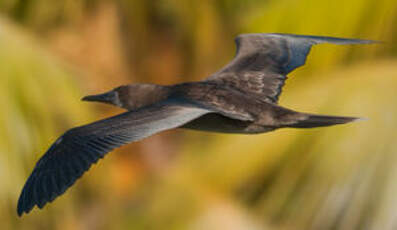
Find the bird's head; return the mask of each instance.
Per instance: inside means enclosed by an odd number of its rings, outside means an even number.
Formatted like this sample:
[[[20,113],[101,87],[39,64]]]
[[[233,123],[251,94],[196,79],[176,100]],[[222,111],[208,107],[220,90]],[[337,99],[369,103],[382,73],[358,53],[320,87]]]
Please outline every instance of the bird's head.
[[[129,85],[124,85],[116,88],[112,90],[101,94],[93,95],[86,96],[81,99],[84,101],[89,101],[100,102],[109,104],[117,106],[128,110],[132,110],[155,103],[164,99],[168,96],[168,89],[166,86],[162,86],[153,84],[133,84]]]

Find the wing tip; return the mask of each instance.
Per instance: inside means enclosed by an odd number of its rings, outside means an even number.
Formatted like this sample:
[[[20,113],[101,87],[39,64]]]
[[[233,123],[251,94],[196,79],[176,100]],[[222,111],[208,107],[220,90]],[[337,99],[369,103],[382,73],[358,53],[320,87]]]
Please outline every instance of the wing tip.
[[[25,213],[25,209],[21,206],[23,205],[18,204],[17,211],[18,218],[19,217],[23,217],[21,216]]]
[[[27,214],[32,210],[34,206],[33,207],[29,208],[31,207],[22,207],[19,209],[18,207],[17,212],[18,217],[22,217],[25,213]]]
[[[77,173],[73,174],[73,176],[68,178],[66,182],[62,184],[60,188],[47,188],[52,190],[45,196],[40,196],[35,198],[28,195],[32,192],[41,184],[37,184],[37,177],[35,181],[30,177],[23,188],[17,204],[17,213],[18,217],[22,217],[25,213],[27,214],[33,210],[36,205],[40,209],[44,208],[48,203],[50,203],[58,197],[64,194],[68,189],[74,185],[76,181],[82,177],[84,173],[90,169],[92,165],[96,163],[99,159],[96,160],[96,161],[88,165]],[[55,179],[60,181],[60,178]],[[33,176],[35,172],[32,172]],[[44,194],[39,194],[42,195]]]
[[[31,177],[30,179],[29,177],[26,183],[23,188],[18,200],[17,209],[17,213],[20,218],[24,213],[29,213],[31,209],[32,209],[34,205],[30,205],[31,207],[28,206],[26,202],[27,201],[26,197],[28,194],[27,195],[27,190],[30,185],[31,181]]]
[[[22,217],[25,213],[27,214],[31,212],[36,205],[39,209],[41,209],[50,201],[46,201],[44,202],[39,204],[36,202],[30,202],[30,204],[22,203],[18,203],[17,209],[17,213],[18,217]]]
[[[364,117],[356,117],[351,121],[354,122],[367,121],[371,119]]]
[[[25,202],[21,201],[21,197],[19,201],[18,200],[17,211],[18,217],[22,217],[24,213],[28,214],[33,208],[34,207],[34,203],[33,205],[27,205]],[[22,198],[22,195],[21,196]]]
[[[17,213],[18,217],[22,217],[24,213],[24,211],[22,210],[17,209]]]
[[[365,39],[347,38],[339,37],[327,36],[307,35],[306,35],[305,35],[285,34],[286,35],[291,37],[298,38],[308,39],[313,41],[315,43],[322,43],[343,44],[369,44],[384,43],[381,41]],[[279,35],[284,35],[284,34],[278,34]]]
[[[383,41],[364,39],[347,38],[337,37],[328,36],[308,35],[297,34],[283,33],[248,33],[246,34],[241,34],[236,37],[236,40],[244,37],[251,36],[256,36],[260,35],[265,36],[270,36],[281,37],[297,39],[303,39],[311,41],[315,44],[322,43],[343,44],[380,44],[384,43]]]

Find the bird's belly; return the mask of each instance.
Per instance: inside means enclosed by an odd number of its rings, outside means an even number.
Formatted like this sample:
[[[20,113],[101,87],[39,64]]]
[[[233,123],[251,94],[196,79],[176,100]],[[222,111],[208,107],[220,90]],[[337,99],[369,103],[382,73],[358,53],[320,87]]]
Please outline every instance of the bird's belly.
[[[244,121],[233,119],[221,115],[219,114],[211,113],[202,116],[180,127],[183,128],[204,131],[216,132],[225,133],[231,133],[250,134],[261,133],[271,131],[275,128],[270,127],[266,127],[257,125],[251,121]]]

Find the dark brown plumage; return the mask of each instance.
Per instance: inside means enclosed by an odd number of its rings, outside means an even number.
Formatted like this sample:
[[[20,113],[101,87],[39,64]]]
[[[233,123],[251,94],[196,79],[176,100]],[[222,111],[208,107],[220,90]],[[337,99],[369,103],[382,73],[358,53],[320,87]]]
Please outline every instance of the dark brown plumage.
[[[197,82],[191,82],[168,86],[163,86],[152,84],[139,84],[122,86],[106,93],[84,97],[84,101],[96,101],[110,104],[127,109],[127,112],[110,118],[72,129],[57,139],[37,163],[26,183],[19,198],[17,211],[19,215],[29,212],[36,205],[40,208],[63,193],[95,163],[107,153],[120,146],[133,141],[137,141],[161,131],[179,127],[190,129],[229,133],[239,133],[250,134],[261,133],[285,127],[308,128],[341,124],[353,121],[358,118],[315,115],[297,112],[278,106],[277,102],[288,73],[305,63],[306,57],[312,45],[325,42],[340,44],[361,44],[373,42],[368,40],[347,39],[283,34],[244,34],[236,38],[237,50],[236,57],[222,69],[203,81]]]

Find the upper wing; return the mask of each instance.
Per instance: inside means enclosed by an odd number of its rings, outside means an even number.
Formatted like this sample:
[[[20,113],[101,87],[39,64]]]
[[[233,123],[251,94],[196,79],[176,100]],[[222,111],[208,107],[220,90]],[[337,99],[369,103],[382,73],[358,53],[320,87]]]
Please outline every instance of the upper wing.
[[[17,211],[19,216],[25,212],[28,213],[36,204],[40,209],[48,202],[50,202],[63,193],[86,171],[95,163],[107,153],[114,149],[130,142],[139,140],[161,131],[178,127],[204,114],[212,112],[204,109],[172,104],[164,104],[160,105],[155,105],[137,110],[128,112],[83,126],[71,129],[59,138],[55,142],[37,163],[26,183],[19,198]]]
[[[374,42],[369,40],[347,39],[330,37],[310,36],[287,34],[244,34],[239,36],[235,40],[237,49],[235,58],[230,63],[207,79],[207,81],[220,81],[221,83],[245,92],[256,94],[271,103],[276,103],[281,92],[281,89],[286,79],[286,75],[298,67],[304,65],[307,56],[310,50],[312,45],[321,43],[348,44],[365,44]]]

